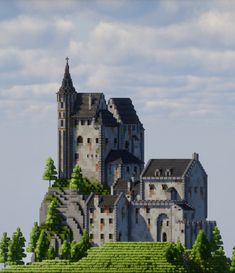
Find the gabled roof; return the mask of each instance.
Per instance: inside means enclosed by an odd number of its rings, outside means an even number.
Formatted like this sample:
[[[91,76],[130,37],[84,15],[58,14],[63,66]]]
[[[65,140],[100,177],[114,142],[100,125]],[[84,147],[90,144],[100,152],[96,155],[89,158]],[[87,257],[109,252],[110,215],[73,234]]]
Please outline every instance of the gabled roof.
[[[114,127],[118,126],[117,120],[115,119],[110,111],[106,110],[100,110],[98,114],[97,115],[96,119],[96,123],[109,127]]]
[[[143,172],[142,177],[157,177],[155,176],[164,177],[179,177],[183,176],[184,173],[188,167],[192,159],[151,159],[145,168]],[[157,170],[159,170],[159,175],[155,175]],[[167,170],[171,171],[170,172],[169,171],[167,175]]]
[[[142,164],[143,162],[135,156],[128,151],[126,150],[111,150],[106,159],[106,163],[110,163],[114,162],[126,164]]]
[[[139,119],[137,115],[131,100],[130,98],[111,98],[108,103],[109,105],[113,104],[116,109],[120,120],[125,124],[135,124],[140,123]]]
[[[114,207],[114,205],[119,196],[117,195],[102,195],[100,196],[99,197],[99,205],[97,206],[102,207]]]
[[[96,116],[98,110],[98,106],[102,95],[104,94],[102,93],[79,93],[78,92],[77,97],[74,107],[74,112],[75,116],[77,116],[82,119],[83,118],[92,118]],[[91,107],[89,107],[89,101],[91,97]]]

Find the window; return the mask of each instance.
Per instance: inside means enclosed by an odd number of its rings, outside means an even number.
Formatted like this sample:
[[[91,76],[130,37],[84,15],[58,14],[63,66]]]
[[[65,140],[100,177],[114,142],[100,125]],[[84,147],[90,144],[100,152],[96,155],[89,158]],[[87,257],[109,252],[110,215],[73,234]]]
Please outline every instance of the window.
[[[109,234],[109,239],[113,239],[113,234]]]
[[[137,167],[135,165],[134,169],[134,173],[137,174]]]
[[[91,143],[91,138],[87,138],[87,143]]]
[[[171,177],[171,170],[170,169],[166,169],[165,174],[165,176],[169,177],[170,175]]]
[[[92,233],[89,235],[90,239],[93,239],[93,234]]]
[[[100,234],[100,239],[104,240],[102,239],[104,239],[104,234]]]
[[[114,138],[114,144],[117,144],[117,138]]]
[[[112,224],[113,223],[113,219],[111,218],[109,218],[109,224]]]
[[[147,219],[148,225],[150,225],[150,218]]]
[[[108,144],[109,140],[108,138],[105,138],[105,144]]]
[[[150,208],[147,207],[146,209],[146,213],[150,213]]]
[[[90,213],[93,213],[94,212],[94,208],[90,208]]]
[[[61,112],[59,112],[59,118],[61,118]]]
[[[91,154],[91,158],[93,158],[93,154]]]
[[[85,123],[85,121],[83,120],[81,120],[81,125],[84,125]]]
[[[129,174],[130,169],[128,165],[126,168],[127,173],[128,172]]]
[[[100,212],[103,213],[104,213],[104,208],[100,208]]]
[[[155,174],[155,176],[161,176],[161,169],[156,169]]]
[[[136,214],[139,214],[139,208],[136,208]]]
[[[99,143],[99,138],[96,138],[96,143]]]
[[[113,208],[109,208],[109,213],[112,213],[113,212]]]
[[[169,226],[169,221],[167,221],[166,224],[166,226]]]
[[[82,136],[78,136],[77,140],[77,144],[82,143],[83,143],[83,139]]]
[[[64,104],[63,106],[63,102],[60,103],[60,108],[63,108]]]
[[[91,121],[89,119],[87,122],[87,125],[91,125]]]
[[[61,121],[61,127],[65,126],[64,125],[64,123],[62,119]]]
[[[87,158],[89,158],[89,154],[87,154]]]
[[[195,194],[196,193],[197,193],[198,188],[196,186],[194,189]]]
[[[75,160],[78,160],[79,156],[78,153],[75,153]]]
[[[132,129],[134,132],[135,128],[135,125],[132,125]]]
[[[90,218],[90,224],[93,224],[93,220],[94,219]]]
[[[125,149],[129,149],[129,142],[127,140],[125,143]]]
[[[155,188],[156,187],[152,184],[150,184],[149,187],[150,191],[153,191]]]
[[[101,218],[100,221],[101,224],[104,224],[104,218]]]

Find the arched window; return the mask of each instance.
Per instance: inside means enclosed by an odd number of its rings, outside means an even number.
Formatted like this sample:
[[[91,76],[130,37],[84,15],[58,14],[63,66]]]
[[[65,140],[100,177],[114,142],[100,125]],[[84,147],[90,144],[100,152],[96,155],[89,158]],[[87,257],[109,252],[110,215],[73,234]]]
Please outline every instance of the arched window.
[[[171,200],[179,200],[179,196],[177,190],[173,187],[172,187],[168,189],[169,195],[170,195],[169,198]]]
[[[78,136],[77,140],[77,144],[83,143],[83,139],[82,136]]]

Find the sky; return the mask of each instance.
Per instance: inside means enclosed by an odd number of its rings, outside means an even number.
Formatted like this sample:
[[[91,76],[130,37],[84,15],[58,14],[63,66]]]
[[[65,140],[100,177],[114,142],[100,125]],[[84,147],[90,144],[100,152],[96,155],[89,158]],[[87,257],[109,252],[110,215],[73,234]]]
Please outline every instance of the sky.
[[[27,240],[34,221],[38,221],[40,204],[48,188],[48,182],[41,180],[45,161],[51,155],[57,164],[57,134],[56,93],[60,87],[64,71],[66,55],[69,57],[70,71],[76,90],[82,92],[104,92],[106,99],[113,97],[130,97],[145,129],[145,162],[152,158],[191,158],[194,152],[199,153],[200,160],[208,175],[208,220],[216,220],[224,242],[226,254],[230,256],[235,243],[234,231],[235,221],[234,207],[235,187],[234,163],[235,157],[235,106],[235,1],[201,0],[197,1],[171,0],[143,0],[61,1],[48,1],[0,0],[0,172],[0,235],[6,230],[10,236],[20,226]]]

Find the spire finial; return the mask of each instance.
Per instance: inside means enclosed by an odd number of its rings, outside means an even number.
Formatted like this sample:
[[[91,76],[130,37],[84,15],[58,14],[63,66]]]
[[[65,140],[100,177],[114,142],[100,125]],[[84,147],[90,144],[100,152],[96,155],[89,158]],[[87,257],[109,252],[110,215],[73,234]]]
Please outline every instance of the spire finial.
[[[68,55],[65,59],[66,59],[67,65],[69,60],[69,59]]]

